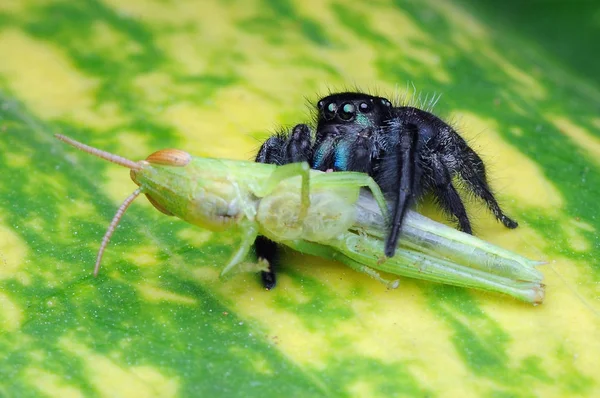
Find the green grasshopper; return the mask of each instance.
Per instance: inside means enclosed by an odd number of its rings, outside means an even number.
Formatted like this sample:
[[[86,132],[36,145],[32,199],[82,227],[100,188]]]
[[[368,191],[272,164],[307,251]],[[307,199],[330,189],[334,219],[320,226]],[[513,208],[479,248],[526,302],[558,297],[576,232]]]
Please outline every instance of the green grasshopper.
[[[384,237],[388,222],[388,210],[385,198],[374,180],[365,174],[353,172],[327,173],[310,169],[306,162],[279,166],[250,162],[197,157],[176,149],[159,150],[144,160],[137,162],[85,145],[62,135],[55,135],[61,140],[81,150],[130,169],[131,178],[139,187],[120,206],[104,236],[96,260],[94,275],[98,274],[102,256],[115,229],[129,205],[141,194],[145,194],[153,206],[165,214],[177,217],[194,225],[214,231],[235,230],[241,237],[241,243],[221,272],[222,276],[248,270],[246,258],[256,237],[261,235],[300,252],[342,262],[353,269],[367,274],[393,288],[398,287],[398,280],[389,281],[381,276],[378,271],[453,285],[503,293],[533,304],[542,303],[544,296],[543,275],[533,267],[540,264],[412,212],[406,218],[402,228],[403,232],[395,255],[388,259],[384,254]]]

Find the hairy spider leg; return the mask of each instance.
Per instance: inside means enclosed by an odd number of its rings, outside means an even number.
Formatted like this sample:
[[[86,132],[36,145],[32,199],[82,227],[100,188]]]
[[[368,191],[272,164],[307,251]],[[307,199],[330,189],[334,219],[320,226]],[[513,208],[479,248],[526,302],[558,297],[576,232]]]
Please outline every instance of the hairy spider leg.
[[[286,163],[306,162],[310,161],[312,154],[312,150],[311,129],[305,124],[299,124],[294,127],[285,146]]]
[[[472,228],[463,202],[457,191],[452,183],[452,179],[448,169],[444,166],[440,157],[436,155],[433,155],[429,158],[432,159],[431,165],[434,172],[433,190],[437,201],[444,211],[455,217],[458,222],[460,230],[468,234],[472,234]]]
[[[517,227],[518,223],[504,214],[491,191],[488,183],[484,164],[481,158],[467,145],[463,142],[461,146],[461,150],[465,156],[462,157],[462,161],[458,163],[458,171],[461,177],[465,182],[470,190],[484,201],[490,210],[499,221],[506,227],[512,229]]]
[[[268,265],[266,270],[260,272],[263,287],[267,290],[273,289],[276,285],[277,280],[276,277],[276,264],[278,264],[280,260],[280,252],[277,243],[263,236],[258,235],[254,243],[255,252],[259,261],[263,260],[267,262]]]
[[[306,124],[299,124],[293,128],[289,134],[286,132],[280,132],[269,137],[262,145],[255,159],[256,163],[263,163],[281,165],[306,161],[310,162],[312,155],[312,149],[311,130]]]
[[[286,143],[285,142],[285,137],[281,134],[274,134],[267,139],[261,146],[257,155],[254,162],[261,163],[265,163],[270,164],[281,165],[283,160],[285,158],[284,151]]]
[[[415,192],[416,146],[418,137],[418,129],[416,125],[412,124],[395,124],[391,126],[391,132],[399,135],[399,141],[396,152],[398,157],[398,184],[397,199],[393,210],[392,221],[390,232],[386,240],[385,253],[386,257],[393,257],[397,246],[402,223],[407,210],[414,200]]]
[[[429,171],[427,180],[420,183],[428,185],[433,192],[437,201],[444,210],[457,218],[460,230],[467,233],[472,234],[472,228],[462,200],[452,183],[452,177],[457,174],[465,183],[466,187],[483,200],[496,218],[509,228],[515,228],[519,225],[503,213],[488,184],[483,161],[458,133],[440,119],[431,114],[415,108],[406,107],[399,109],[397,116],[407,124],[411,123],[417,127],[419,135],[418,140],[427,142],[417,152],[421,154],[419,160]]]

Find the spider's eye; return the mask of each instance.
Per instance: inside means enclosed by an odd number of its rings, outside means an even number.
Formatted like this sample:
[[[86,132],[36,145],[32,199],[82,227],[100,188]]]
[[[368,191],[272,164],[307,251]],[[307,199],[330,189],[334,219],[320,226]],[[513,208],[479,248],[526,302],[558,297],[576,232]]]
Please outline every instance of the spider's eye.
[[[324,106],[323,115],[326,120],[332,120],[335,116],[337,109],[337,105],[333,102],[329,103],[325,108]]]
[[[345,103],[342,107],[339,113],[338,114],[341,120],[348,121],[354,118],[356,109],[354,105],[350,103]]]
[[[372,105],[366,102],[363,102],[359,104],[359,108],[360,112],[365,113],[367,113],[371,111],[372,109]]]
[[[322,110],[324,106],[324,102],[325,101],[321,100],[317,103],[318,108]]]
[[[391,105],[390,101],[386,100],[387,99],[382,99],[381,101],[383,105],[387,107],[391,107]]]

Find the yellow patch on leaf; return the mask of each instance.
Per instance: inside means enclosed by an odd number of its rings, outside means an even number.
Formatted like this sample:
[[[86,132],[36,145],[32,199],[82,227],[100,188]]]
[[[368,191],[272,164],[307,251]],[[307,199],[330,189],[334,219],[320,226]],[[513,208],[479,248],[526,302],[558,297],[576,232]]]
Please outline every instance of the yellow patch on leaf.
[[[15,302],[11,300],[10,296],[0,292],[0,331],[7,332],[13,332],[18,330],[21,326],[24,316],[22,308]]]
[[[193,305],[197,304],[196,298],[190,297],[185,296],[178,294],[162,289],[157,286],[153,285],[149,283],[142,283],[137,286],[138,290],[147,302],[167,302],[172,303],[189,305]]]
[[[29,109],[37,113],[40,117],[51,119],[69,117],[80,119],[84,115],[90,115],[90,110],[93,106],[94,92],[97,86],[97,81],[82,74],[61,51],[47,42],[43,42],[29,36],[21,31],[7,29],[0,32],[0,54],[10,54],[9,58],[5,56],[0,64],[0,72],[5,78],[12,90],[19,93],[21,101],[25,102]],[[94,124],[101,125],[102,118],[96,117]],[[33,65],[43,65],[43,67],[30,67]]]
[[[20,236],[13,231],[14,227],[25,228],[25,225],[21,225],[10,228],[4,225],[4,221],[0,217],[0,235],[3,239],[0,239],[0,280],[9,278],[18,280],[22,283],[28,283],[29,279],[29,272],[24,268],[28,254],[28,245],[24,242]]]
[[[556,126],[559,130],[573,141],[573,144],[580,148],[581,151],[589,156],[589,158],[599,164],[600,164],[600,138],[594,135],[584,128],[579,126],[569,119],[563,116],[548,116],[548,120]]]
[[[241,115],[232,115],[230,107],[223,107],[215,108],[184,103],[179,103],[169,107],[158,117],[173,126],[182,133],[182,149],[190,151],[195,155],[205,155],[210,154],[211,157],[248,160],[252,156],[244,156],[244,151],[238,148],[248,148],[249,153],[252,145],[259,146],[258,142],[254,143],[249,136],[245,137],[241,134],[227,135],[227,146],[219,140],[228,130],[245,130],[249,127],[241,120],[248,110],[240,110]],[[250,118],[243,119],[247,122]],[[197,148],[194,152],[193,148]]]
[[[158,253],[161,248],[158,244],[146,246],[146,245],[137,244],[134,252],[126,253],[122,253],[121,258],[137,266],[143,267],[150,266],[157,264]]]
[[[143,367],[129,366],[125,363],[97,353],[91,348],[71,338],[64,337],[59,343],[62,348],[80,358],[83,367],[88,373],[88,379],[100,396],[109,397],[176,397],[180,382],[175,378],[165,376],[159,370],[149,367]]]
[[[199,247],[206,243],[210,240],[213,235],[213,232],[206,230],[201,229],[197,227],[193,226],[193,227],[183,229],[177,233],[177,238],[181,240],[194,247]]]
[[[62,373],[54,373],[50,371],[51,367],[50,365],[47,369],[43,369],[36,367],[31,367],[25,371],[26,376],[31,380],[36,380],[31,384],[35,385],[43,396],[61,398],[75,398],[84,397],[78,385],[69,385],[68,374]]]
[[[598,326],[597,317],[600,312],[598,301],[588,301],[587,297],[593,296],[593,286],[583,285],[579,282],[584,278],[589,278],[588,267],[582,264],[563,257],[557,257],[548,264],[539,267],[544,272],[547,294],[544,304],[534,309],[529,309],[526,317],[523,316],[523,305],[503,306],[503,311],[497,311],[493,303],[483,303],[489,312],[493,312],[496,320],[512,338],[508,354],[514,363],[531,356],[543,358],[546,372],[553,375],[559,375],[565,371],[565,360],[556,357],[556,352],[560,350],[562,343],[556,339],[556,335],[564,336],[572,352],[569,363],[580,372],[585,374],[596,366],[597,354],[600,350],[600,340],[589,337],[598,334]],[[533,338],[517,338],[529,334],[532,330],[540,330]],[[586,291],[592,287],[592,292]]]

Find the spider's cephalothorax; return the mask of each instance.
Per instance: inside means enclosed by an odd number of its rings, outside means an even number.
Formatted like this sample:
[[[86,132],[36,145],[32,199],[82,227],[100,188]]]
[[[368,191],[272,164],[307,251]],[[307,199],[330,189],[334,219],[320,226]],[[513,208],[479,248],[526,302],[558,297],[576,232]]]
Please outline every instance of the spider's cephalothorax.
[[[269,138],[262,146],[256,158],[257,162],[279,164],[308,161],[313,169],[324,170],[365,172],[372,176],[382,189],[391,206],[392,218],[385,248],[386,257],[393,256],[406,210],[419,198],[426,193],[432,193],[442,209],[457,220],[459,228],[464,232],[472,233],[471,225],[461,198],[452,183],[454,177],[460,178],[466,187],[485,202],[496,218],[509,228],[516,228],[518,224],[503,213],[492,193],[488,184],[484,165],[481,159],[456,132],[453,128],[431,113],[414,107],[406,106],[394,107],[388,99],[361,93],[345,92],[327,96],[317,102],[317,125],[313,140],[310,128],[304,124],[296,125],[290,133],[279,133]],[[270,263],[270,270],[262,273],[264,286],[269,289],[275,285],[274,265],[277,260],[277,249],[274,243],[262,237],[256,241],[256,254]]]

